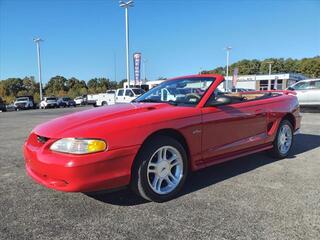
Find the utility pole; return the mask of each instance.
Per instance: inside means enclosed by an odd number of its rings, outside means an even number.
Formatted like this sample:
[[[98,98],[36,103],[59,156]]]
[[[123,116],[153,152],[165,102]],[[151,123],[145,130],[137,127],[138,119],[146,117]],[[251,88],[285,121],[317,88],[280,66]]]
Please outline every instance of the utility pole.
[[[269,64],[269,73],[268,86],[268,90],[271,90],[271,80],[272,66],[273,62],[271,61],[269,61],[265,63]]]
[[[37,37],[38,38],[34,38],[33,40],[36,44],[37,52],[37,56],[38,72],[38,76],[40,97],[40,101],[42,101],[43,97],[42,88],[42,80],[41,67],[40,50],[40,42],[43,41],[41,38]]]
[[[134,6],[133,3],[134,3],[133,0],[131,0],[127,2],[121,1],[118,3],[120,4],[119,6],[125,9],[125,17],[126,35],[126,76],[128,84],[128,87],[130,87],[130,75],[129,58],[129,30],[128,13],[128,8]]]
[[[227,59],[226,74],[226,90],[230,89],[229,86],[228,78],[229,76],[229,60],[230,52],[232,48],[232,47],[229,46],[225,48],[225,49],[227,53]]]

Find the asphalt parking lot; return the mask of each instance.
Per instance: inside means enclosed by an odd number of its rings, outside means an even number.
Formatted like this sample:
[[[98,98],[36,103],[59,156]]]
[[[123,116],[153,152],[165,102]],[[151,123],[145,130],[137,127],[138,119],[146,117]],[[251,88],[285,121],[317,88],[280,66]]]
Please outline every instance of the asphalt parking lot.
[[[303,113],[301,134],[297,136],[291,156],[283,160],[275,161],[263,153],[256,154],[215,166],[195,173],[190,176],[180,197],[165,203],[145,202],[127,190],[102,195],[98,197],[89,196],[81,193],[63,193],[48,189],[33,182],[25,173],[21,147],[29,133],[35,125],[64,114],[85,109],[86,108],[73,108],[71,109],[34,110],[29,111],[0,113],[0,239],[220,239],[320,239],[320,113]]]

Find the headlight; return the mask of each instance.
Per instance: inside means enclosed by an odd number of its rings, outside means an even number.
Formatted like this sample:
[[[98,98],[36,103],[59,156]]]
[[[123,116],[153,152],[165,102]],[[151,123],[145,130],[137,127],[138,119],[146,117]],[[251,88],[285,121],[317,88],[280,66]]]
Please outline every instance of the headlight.
[[[99,152],[106,150],[107,146],[105,142],[103,140],[93,139],[85,139],[69,138],[65,138],[57,141],[52,144],[50,148],[53,151],[66,153],[75,154],[85,154]]]

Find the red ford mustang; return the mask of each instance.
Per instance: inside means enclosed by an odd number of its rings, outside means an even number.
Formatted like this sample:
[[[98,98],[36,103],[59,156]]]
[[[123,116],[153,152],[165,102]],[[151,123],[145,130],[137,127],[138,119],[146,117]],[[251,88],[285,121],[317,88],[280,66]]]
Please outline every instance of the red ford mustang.
[[[195,75],[168,80],[139,97],[131,103],[110,106],[79,112],[52,120],[36,127],[32,132],[24,145],[24,152],[27,173],[36,181],[47,187],[62,191],[89,192],[116,188],[129,185],[137,193],[145,199],[161,202],[173,198],[182,187],[189,171],[193,171],[231,159],[261,151],[268,150],[277,158],[285,158],[291,149],[294,134],[300,127],[300,117],[298,101],[293,92],[285,91],[226,93],[219,90],[224,83],[224,78],[219,75]]]

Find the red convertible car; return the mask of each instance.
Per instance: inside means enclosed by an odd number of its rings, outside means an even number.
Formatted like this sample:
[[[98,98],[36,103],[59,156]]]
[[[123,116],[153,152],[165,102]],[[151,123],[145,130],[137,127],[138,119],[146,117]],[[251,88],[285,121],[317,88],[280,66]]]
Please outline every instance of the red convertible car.
[[[31,133],[24,145],[24,153],[27,173],[39,183],[47,187],[62,191],[81,192],[90,192],[128,186],[145,199],[160,202],[173,198],[181,189],[189,172],[242,156],[266,150],[279,159],[286,157],[291,149],[295,132],[300,128],[300,117],[298,101],[292,91],[270,91],[225,93],[219,90],[224,83],[224,77],[212,74],[180,77],[166,81],[139,97],[131,103],[109,106],[80,112],[58,118],[37,126]]]

